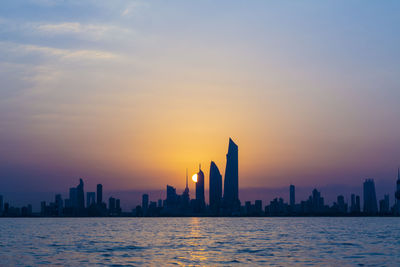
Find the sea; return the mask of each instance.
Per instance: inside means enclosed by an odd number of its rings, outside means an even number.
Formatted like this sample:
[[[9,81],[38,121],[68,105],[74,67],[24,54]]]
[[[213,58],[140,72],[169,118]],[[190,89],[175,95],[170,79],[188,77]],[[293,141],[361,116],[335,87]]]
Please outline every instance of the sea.
[[[189,266],[374,266],[400,266],[400,218],[364,217],[355,218],[347,217],[305,217],[277,218],[238,218],[0,218],[0,266],[102,266],[172,266],[176,265]]]

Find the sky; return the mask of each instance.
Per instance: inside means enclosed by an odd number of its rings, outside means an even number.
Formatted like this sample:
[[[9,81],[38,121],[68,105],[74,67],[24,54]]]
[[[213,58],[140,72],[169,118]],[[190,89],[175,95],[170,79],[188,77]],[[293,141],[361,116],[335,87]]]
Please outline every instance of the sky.
[[[229,136],[239,145],[239,188],[282,188],[292,183],[300,187],[361,187],[365,178],[373,178],[383,188],[394,188],[397,168],[400,164],[400,1],[153,1],[3,0],[0,6],[0,194],[35,192],[67,192],[68,188],[77,185],[79,176],[84,179],[88,190],[94,190],[97,183],[102,183],[107,190],[160,190],[168,184],[184,189],[186,167],[192,175],[201,163],[208,181],[210,161],[214,161],[224,175]]]

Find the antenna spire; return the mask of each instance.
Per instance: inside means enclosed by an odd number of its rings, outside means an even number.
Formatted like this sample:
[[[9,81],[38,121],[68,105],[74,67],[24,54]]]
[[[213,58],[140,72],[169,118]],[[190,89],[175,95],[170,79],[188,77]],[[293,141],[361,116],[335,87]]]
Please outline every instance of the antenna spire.
[[[188,188],[188,170],[186,167],[186,188]]]

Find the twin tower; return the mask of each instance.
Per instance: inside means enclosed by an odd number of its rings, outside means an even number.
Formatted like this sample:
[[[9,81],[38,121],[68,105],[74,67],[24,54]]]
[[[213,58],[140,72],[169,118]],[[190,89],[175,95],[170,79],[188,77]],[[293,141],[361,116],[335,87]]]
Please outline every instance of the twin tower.
[[[229,144],[225,173],[224,184],[224,191],[222,197],[222,176],[216,164],[212,161],[210,166],[209,179],[209,198],[210,210],[217,212],[223,211],[230,212],[236,211],[240,209],[240,203],[238,193],[238,147],[230,137]],[[205,206],[204,189],[204,174],[201,169],[200,169],[197,175],[196,192],[196,200],[198,208],[202,210]]]

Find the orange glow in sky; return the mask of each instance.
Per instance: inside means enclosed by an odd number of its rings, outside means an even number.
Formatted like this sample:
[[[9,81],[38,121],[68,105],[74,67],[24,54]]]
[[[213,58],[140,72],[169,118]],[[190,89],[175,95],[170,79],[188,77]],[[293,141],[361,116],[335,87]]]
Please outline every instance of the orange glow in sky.
[[[186,180],[185,169],[190,173],[197,173],[199,164],[204,165],[205,183],[207,188],[210,162],[214,160],[224,178],[229,136],[239,147],[239,188],[277,187],[290,185],[359,184],[366,176],[389,180],[399,164],[400,152],[400,79],[399,26],[400,22],[395,1],[385,5],[373,4],[353,7],[357,12],[350,16],[349,4],[331,3],[335,8],[329,9],[315,2],[299,9],[297,3],[280,5],[262,0],[245,6],[240,2],[221,3],[194,1],[172,9],[168,1],[135,6],[135,12],[119,12],[127,9],[129,0],[80,10],[97,10],[66,18],[64,9],[58,6],[70,5],[69,1],[56,1],[50,5],[41,3],[13,19],[6,8],[0,9],[0,26],[8,31],[2,33],[0,45],[0,189],[13,192],[21,183],[29,190],[35,185],[40,192],[44,184],[49,191],[62,190],[82,177],[89,186],[100,183],[109,190],[160,189],[169,184],[183,191]],[[84,5],[95,5],[98,1],[80,1]]]

